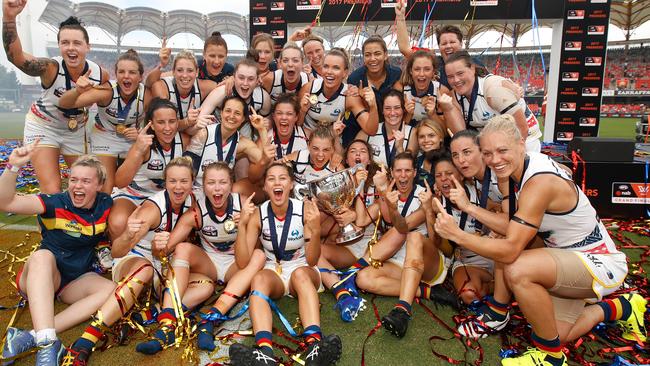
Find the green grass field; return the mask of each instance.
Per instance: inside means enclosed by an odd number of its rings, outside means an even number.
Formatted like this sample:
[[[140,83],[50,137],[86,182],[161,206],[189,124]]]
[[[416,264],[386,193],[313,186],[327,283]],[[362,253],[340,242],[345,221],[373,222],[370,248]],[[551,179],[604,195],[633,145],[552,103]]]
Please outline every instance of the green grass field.
[[[414,305],[414,317],[405,338],[398,340],[380,328],[366,343],[366,366],[397,365],[403,366],[418,365],[444,365],[448,363],[435,357],[431,351],[431,345],[436,351],[457,359],[463,359],[465,354],[463,346],[458,339],[429,342],[429,337],[434,336],[449,338],[452,334],[428,316],[419,305]],[[333,309],[334,299],[330,293],[325,293],[320,296],[321,306],[321,325],[326,334],[335,333],[341,336],[344,345],[342,358],[338,365],[361,365],[361,353],[366,335],[377,324],[371,304],[353,323],[343,323]],[[7,229],[4,225],[36,225],[35,217],[9,216],[0,213],[0,295],[0,306],[13,306],[19,298],[14,295],[15,290],[9,279],[12,271],[17,270],[17,265],[11,266],[11,257],[4,254],[9,250],[15,254],[25,256],[29,253],[27,245],[17,250],[15,246],[25,239],[25,232]],[[143,339],[143,335],[138,335],[126,346],[112,348],[103,352],[94,352],[90,365],[180,365],[181,350],[169,349],[153,357],[143,356],[134,351],[135,344]],[[601,120],[601,136],[634,138],[634,119],[606,118]],[[21,138],[23,122],[22,114],[0,114],[3,127],[0,131],[0,138]],[[499,365],[500,337],[493,336],[479,342],[484,350],[484,365]],[[278,302],[283,312],[292,323],[297,317],[297,302],[293,299],[285,298]],[[428,300],[424,303],[433,310],[440,319],[453,328],[452,316],[455,314],[448,308],[437,308]],[[397,299],[383,297],[375,300],[380,316],[387,314]],[[68,345],[83,332],[86,324],[82,324],[61,334],[63,341]],[[30,328],[29,311],[24,309],[16,321],[18,327]],[[0,328],[4,328],[13,314],[13,310],[0,310]],[[34,364],[34,357],[30,356],[17,362],[17,366]],[[626,250],[634,262],[639,259],[640,250]],[[647,245],[650,241],[646,238],[634,235],[635,240]],[[478,355],[474,352],[469,352],[467,361],[471,364]],[[33,234],[28,244],[37,243],[38,234]],[[273,325],[284,331],[276,316]],[[64,305],[56,304],[57,311],[62,309]],[[250,343],[253,339],[249,337],[244,341]],[[367,300],[371,300],[371,296],[363,295]],[[601,361],[592,357],[589,361]]]

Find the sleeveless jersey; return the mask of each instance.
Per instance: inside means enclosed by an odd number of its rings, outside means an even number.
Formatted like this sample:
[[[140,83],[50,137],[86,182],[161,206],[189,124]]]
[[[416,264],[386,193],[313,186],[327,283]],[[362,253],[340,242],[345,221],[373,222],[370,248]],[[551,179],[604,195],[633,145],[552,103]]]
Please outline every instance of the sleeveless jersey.
[[[151,253],[152,248],[151,243],[156,232],[164,231],[171,232],[175,226],[180,216],[189,209],[191,208],[193,196],[192,194],[188,195],[179,212],[177,213],[172,210],[168,192],[163,190],[146,199],[156,205],[160,211],[161,217],[159,224],[154,228],[149,230],[147,234],[138,242],[133,250],[139,252],[143,251]]]
[[[295,260],[305,256],[305,251],[303,207],[303,202],[296,199],[290,199],[292,211],[290,226],[287,231],[287,237],[284,255],[282,256],[281,261],[282,262]],[[271,238],[272,234],[268,214],[270,201],[266,201],[260,206],[261,230],[260,240],[268,262],[275,262],[276,258]],[[287,218],[280,220],[274,217],[276,240],[279,243]]]
[[[238,145],[240,136],[237,130],[228,140],[224,142],[221,136],[220,122],[206,127],[207,131],[207,137],[200,158],[201,158],[200,163],[194,184],[202,185],[203,167],[213,162],[222,161],[226,162],[231,169],[234,169],[236,158]],[[220,158],[219,151],[220,146],[222,153]]]
[[[186,118],[189,108],[199,109],[201,105],[202,99],[201,93],[198,81],[198,77],[195,81],[189,94],[185,97],[181,96],[177,89],[175,81],[173,76],[161,77],[164,82],[169,93],[169,100],[177,106],[177,116],[179,120]],[[193,104],[190,106],[190,101]]]
[[[411,99],[415,101],[415,107],[413,116],[411,121],[411,125],[415,126],[420,121],[428,117],[422,101],[426,95],[435,99],[435,103],[436,109],[438,106],[437,98],[439,93],[440,85],[439,81],[432,80],[427,91],[419,96],[414,86],[409,85],[405,85],[403,88],[404,95],[406,100]]]
[[[587,267],[594,278],[594,292],[599,295],[610,293],[618,287],[625,277],[627,270],[626,255],[618,250],[588,199],[582,191],[572,180],[570,175],[548,156],[540,153],[528,152],[521,181],[519,185],[520,191],[515,188],[515,194],[517,198],[529,179],[539,174],[552,174],[570,182],[574,186],[578,199],[575,207],[567,212],[559,213],[553,213],[545,212],[537,234],[543,239],[546,246],[550,248],[566,249],[577,253]]]
[[[320,169],[315,168],[310,161],[310,154],[309,150],[300,150],[298,156],[293,163],[295,184],[294,185],[294,196],[297,198],[301,198],[305,196],[302,190],[310,191],[306,183],[320,178],[335,172],[335,170],[330,167],[329,162],[322,168]]]
[[[454,207],[446,197],[442,196],[442,204],[448,214],[452,216],[462,230],[473,235],[477,232],[477,220],[473,217]],[[466,184],[464,185],[470,204],[479,205],[478,192],[475,186],[471,186]],[[456,248],[458,251],[457,259],[462,261],[478,255],[472,251],[460,246]]]
[[[274,104],[278,95],[282,93],[297,93],[303,85],[304,85],[309,81],[308,76],[305,72],[300,72],[300,80],[296,87],[296,88],[290,90],[286,87],[283,75],[283,71],[280,69],[273,72],[274,77],[271,90],[269,94]]]
[[[119,91],[119,86],[114,79],[109,81],[113,91],[112,101],[106,107],[98,106],[98,110],[95,116],[95,125],[100,129],[106,131],[115,131],[116,125],[123,124],[129,127],[136,126],[143,126],[146,112],[144,108],[144,98],[145,88],[144,84],[140,83],[129,107],[129,101],[125,102],[121,97]]]
[[[419,209],[421,205],[421,201],[419,199],[419,193],[425,190],[425,188],[419,185],[415,184],[410,194],[404,202],[402,199],[398,199],[397,206],[397,210],[403,217],[407,217],[415,212]],[[426,222],[424,222],[415,228],[411,229],[411,231],[416,231],[421,233],[426,236],[428,234],[426,224]]]
[[[387,130],[384,122],[380,122],[378,127],[377,134],[372,136],[368,136],[367,141],[371,145],[372,149],[373,160],[379,164],[383,164],[386,166],[391,166],[393,158],[397,153],[397,149],[395,145],[395,139],[393,138],[389,140],[387,136]],[[405,151],[407,149],[413,128],[411,125],[405,125],[405,137],[402,144]]]
[[[475,82],[479,82],[473,110],[469,111],[472,102],[463,96],[459,96],[454,92],[456,99],[460,105],[466,122],[466,127],[472,127],[478,130],[482,129],[492,117],[503,114],[502,112],[494,110],[487,102],[484,92],[484,84],[486,79],[495,75],[489,74],[484,77],[477,77]],[[528,126],[528,132],[527,141],[539,139],[542,136],[538,121],[535,116],[528,107],[524,99],[520,98],[517,103],[517,106],[523,109]],[[471,122],[470,117],[469,113],[471,113]]]
[[[338,90],[328,99],[323,93],[324,89],[324,79],[314,79],[310,91],[310,95],[316,95],[318,100],[316,104],[312,105],[306,114],[304,124],[306,128],[313,130],[319,124],[331,125],[335,122],[340,114],[345,112],[346,106],[346,98],[345,94],[348,88],[347,84],[342,83]]]
[[[278,136],[274,125],[272,132],[273,142],[276,146],[276,159],[280,159],[283,157],[296,151],[308,150],[308,140],[306,135],[302,126],[295,126],[292,136],[286,143],[283,143]]]
[[[199,232],[198,231],[201,244],[206,251],[218,252],[230,254],[234,255],[234,245],[237,235],[237,230],[236,226],[232,233],[228,233],[224,227],[224,222],[230,218],[232,220],[232,214],[241,211],[241,199],[238,193],[231,193],[228,199],[227,208],[224,215],[218,216],[209,200],[202,191],[196,193],[197,204],[202,220],[202,225]]]
[[[176,133],[171,149],[168,152],[161,148],[155,140],[150,149],[150,156],[148,160],[143,163],[136,173],[132,181],[127,188],[128,191],[142,195],[149,196],[164,189],[164,185],[163,172],[167,164],[174,158],[182,156],[183,150],[183,143],[180,133]]]
[[[42,83],[43,91],[39,99],[34,102],[31,107],[31,112],[43,120],[61,129],[68,129],[68,120],[73,116],[77,116],[78,126],[83,126],[85,122],[80,116],[84,111],[81,109],[71,109],[67,110],[59,107],[59,99],[66,91],[74,88],[76,84],[71,78],[64,61],[60,55],[52,58],[58,65],[57,77],[49,88],[45,88]],[[84,74],[89,70],[91,71],[89,79],[96,84],[101,84],[101,67],[92,61],[87,60],[82,74]]]

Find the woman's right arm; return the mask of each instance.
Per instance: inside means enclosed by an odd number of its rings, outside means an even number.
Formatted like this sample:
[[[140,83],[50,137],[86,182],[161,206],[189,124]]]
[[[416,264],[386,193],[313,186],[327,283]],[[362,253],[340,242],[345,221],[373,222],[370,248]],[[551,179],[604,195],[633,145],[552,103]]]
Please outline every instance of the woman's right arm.
[[[17,33],[16,19],[17,15],[21,13],[26,4],[26,0],[3,0],[3,24],[2,35],[4,48],[9,61],[27,75],[35,77],[40,77],[42,85],[51,85],[55,79],[58,71],[58,63],[52,59],[46,58],[38,58],[23,51],[22,45]]]
[[[18,173],[17,169],[29,162],[34,149],[38,144],[38,140],[33,143],[23,147],[19,147],[13,150],[8,159],[7,163],[15,168],[13,172],[9,166],[5,166],[5,170],[0,177],[0,211],[28,215],[45,213],[45,209],[41,200],[37,195],[22,195],[16,194],[16,182]]]
[[[115,175],[115,185],[119,188],[124,188],[131,182],[144,161],[144,158],[148,153],[153,142],[154,136],[147,133],[147,131],[151,125],[150,121],[138,134],[135,142],[128,151],[126,159],[118,169]]]
[[[248,197],[242,207],[238,227],[238,232],[235,244],[235,260],[237,265],[240,269],[244,269],[248,264],[255,248],[257,244],[258,237],[261,230],[260,225],[260,212],[252,202],[252,200],[255,194]]]
[[[405,18],[406,6],[406,0],[403,4],[402,0],[398,0],[397,6],[395,7],[396,21],[396,27],[398,47],[403,56],[408,59],[413,52],[410,45],[410,39],[406,24]]]
[[[119,258],[124,256],[149,232],[150,228],[155,227],[160,220],[160,216],[159,209],[150,201],[146,201],[129,216],[127,223],[127,228],[122,234],[112,241],[111,254],[113,258]]]

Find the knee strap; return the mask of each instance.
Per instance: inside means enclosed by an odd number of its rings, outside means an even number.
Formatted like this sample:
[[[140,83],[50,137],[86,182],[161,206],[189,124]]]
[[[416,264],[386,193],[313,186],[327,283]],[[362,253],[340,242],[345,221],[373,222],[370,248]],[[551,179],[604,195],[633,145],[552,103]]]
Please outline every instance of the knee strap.
[[[184,268],[189,269],[190,267],[190,265],[188,261],[183,259],[173,259],[172,267]]]

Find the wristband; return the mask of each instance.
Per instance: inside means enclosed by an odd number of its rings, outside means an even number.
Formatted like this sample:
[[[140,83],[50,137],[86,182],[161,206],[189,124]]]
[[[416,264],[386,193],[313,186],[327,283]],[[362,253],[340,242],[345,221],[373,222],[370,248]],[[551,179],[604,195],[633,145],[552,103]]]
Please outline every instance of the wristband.
[[[9,171],[14,173],[18,173],[20,169],[20,167],[12,165],[13,164],[6,163],[5,166],[5,171],[9,170]]]

